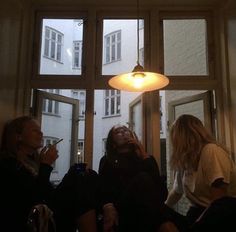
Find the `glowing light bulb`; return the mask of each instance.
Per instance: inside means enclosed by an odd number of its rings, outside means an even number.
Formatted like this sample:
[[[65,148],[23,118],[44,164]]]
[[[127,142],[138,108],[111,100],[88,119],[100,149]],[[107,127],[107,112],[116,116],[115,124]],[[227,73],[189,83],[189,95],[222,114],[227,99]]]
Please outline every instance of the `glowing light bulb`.
[[[133,84],[134,88],[141,89],[143,85],[145,76],[146,75],[142,72],[136,72],[132,75],[133,77]]]

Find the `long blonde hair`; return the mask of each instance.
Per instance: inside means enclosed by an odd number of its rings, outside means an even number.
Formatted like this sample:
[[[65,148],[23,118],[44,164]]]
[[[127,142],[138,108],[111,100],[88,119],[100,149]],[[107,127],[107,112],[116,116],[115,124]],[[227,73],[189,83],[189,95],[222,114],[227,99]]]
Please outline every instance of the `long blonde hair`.
[[[208,131],[204,126],[202,122],[197,118],[195,116],[191,115],[184,114],[179,117],[175,122],[172,127],[170,133],[173,150],[172,154],[170,158],[170,165],[173,170],[179,170],[177,169],[187,170],[185,169],[191,170],[195,170],[197,169],[200,156],[203,146],[209,143],[217,143],[215,139]]]

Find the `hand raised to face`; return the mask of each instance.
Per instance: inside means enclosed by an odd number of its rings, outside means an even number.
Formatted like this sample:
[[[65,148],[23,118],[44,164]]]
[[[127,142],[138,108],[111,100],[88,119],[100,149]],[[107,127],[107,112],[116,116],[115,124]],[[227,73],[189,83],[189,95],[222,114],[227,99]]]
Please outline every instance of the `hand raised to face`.
[[[147,156],[143,146],[132,131],[126,127],[125,126],[121,126],[113,129],[113,133],[112,138],[113,136],[114,147],[118,153],[123,153],[132,152],[136,153],[137,156],[141,158],[146,158]]]
[[[40,155],[40,159],[41,163],[46,163],[44,164],[52,165],[59,156],[58,155],[58,150],[57,150],[55,145],[51,145],[49,146],[50,147],[46,146],[41,150]]]

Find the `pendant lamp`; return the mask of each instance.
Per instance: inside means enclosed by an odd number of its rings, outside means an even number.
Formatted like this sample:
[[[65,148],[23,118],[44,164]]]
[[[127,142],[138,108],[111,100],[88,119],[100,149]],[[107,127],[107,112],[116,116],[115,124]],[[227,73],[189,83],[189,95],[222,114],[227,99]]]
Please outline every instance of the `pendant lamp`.
[[[139,14],[139,0],[137,0],[137,64],[132,71],[133,72],[121,74],[113,77],[108,82],[110,86],[116,89],[125,91],[136,92],[140,92],[151,91],[162,88],[169,84],[169,79],[165,76],[161,74],[158,73],[145,71],[141,64],[140,66],[139,59],[139,21],[140,23]]]

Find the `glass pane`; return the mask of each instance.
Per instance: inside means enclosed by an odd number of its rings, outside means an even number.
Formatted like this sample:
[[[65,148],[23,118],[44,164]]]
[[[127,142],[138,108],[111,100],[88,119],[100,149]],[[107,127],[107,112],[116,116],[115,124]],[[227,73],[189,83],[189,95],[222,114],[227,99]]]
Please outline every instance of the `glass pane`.
[[[184,20],[181,19],[177,20],[163,20],[164,36],[164,71],[165,75],[208,75],[207,50],[207,46],[206,21],[203,19],[188,19]]]
[[[71,154],[71,138],[72,116],[72,105],[68,103],[63,103],[59,101],[44,99],[43,103],[42,122],[42,130],[44,134],[45,143],[52,144],[52,140],[58,140],[63,137],[63,141],[56,146],[59,152],[59,157],[55,163],[53,173],[51,176],[51,180],[55,183],[59,183],[66,172],[67,172],[70,165],[71,159],[75,155],[77,155],[77,161],[84,161],[84,145],[85,115],[85,110],[86,92],[85,90],[69,89],[55,89],[45,90],[45,89],[41,91],[43,91],[61,95],[69,98],[73,98],[79,100],[79,112],[78,127],[78,149],[75,154]],[[49,105],[51,112],[48,111]]]
[[[123,19],[116,20],[103,20],[103,56],[102,75],[113,75],[127,72],[131,72],[136,64],[137,60],[137,20]],[[140,48],[143,48],[144,40],[144,27],[139,29],[140,40],[139,45]]]
[[[78,129],[78,133],[79,131],[78,138],[78,144],[84,144],[85,126],[85,113],[84,113],[86,109],[85,110],[86,103],[85,105],[86,99],[86,91],[82,89],[61,89],[60,91],[60,95],[73,98],[79,100],[79,112]],[[77,161],[84,161],[84,146],[80,146],[82,147],[78,147],[77,156]]]
[[[96,113],[94,116],[94,126],[93,149],[93,169],[97,171],[98,169],[100,159],[104,155],[105,151],[105,143],[109,130],[114,126],[118,124],[124,125],[128,127],[132,126],[129,122],[129,111],[130,103],[135,99],[142,93],[134,93],[130,92],[109,90],[110,92],[108,95],[108,90],[95,90],[94,102],[95,101],[94,109]],[[137,132],[141,127],[142,119],[141,111],[138,107],[135,110],[135,118],[137,122],[135,129],[137,128]],[[142,133],[139,130],[138,134]]]
[[[42,42],[41,46],[40,67],[39,73],[49,75],[81,75],[82,56],[83,32],[83,19],[43,19],[42,28],[42,36],[41,40]],[[75,48],[75,44],[80,47]]]

